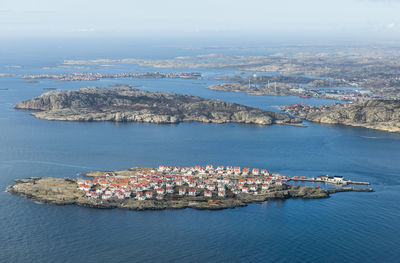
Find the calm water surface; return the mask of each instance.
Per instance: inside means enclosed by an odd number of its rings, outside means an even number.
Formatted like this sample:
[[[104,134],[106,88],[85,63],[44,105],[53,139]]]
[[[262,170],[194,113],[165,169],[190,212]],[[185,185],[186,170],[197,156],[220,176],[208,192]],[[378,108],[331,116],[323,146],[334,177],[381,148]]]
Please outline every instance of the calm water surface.
[[[141,89],[169,91],[222,99],[273,110],[286,103],[332,103],[326,100],[305,100],[294,97],[276,97],[254,96],[239,93],[217,92],[205,89],[206,84],[216,82],[208,74],[202,81],[182,80],[141,80],[127,79],[92,82],[66,82],[42,81],[38,83],[27,83],[18,77],[0,77],[0,88],[9,88],[0,94],[0,262],[144,262],[148,261],[211,262],[229,261],[234,262],[315,262],[399,262],[400,251],[400,135],[359,128],[323,125],[307,123],[307,128],[275,125],[268,127],[254,125],[185,123],[177,125],[95,123],[59,122],[34,119],[29,112],[11,109],[14,103],[43,93],[43,87],[55,87],[59,89],[76,89],[89,85],[107,86],[114,83],[142,85]],[[139,165],[153,167],[161,164],[192,165],[206,163],[264,168],[289,175],[317,176],[321,174],[340,175],[356,180],[370,181],[376,193],[341,193],[324,200],[298,200],[272,201],[241,208],[218,211],[177,210],[134,212],[136,211],[90,209],[73,206],[53,206],[41,204],[3,192],[14,179],[29,176],[72,176],[89,171],[123,169]],[[13,72],[20,74],[31,72],[42,72],[41,66],[54,66],[64,59],[72,58],[58,51],[40,59],[34,56],[17,59],[24,67],[15,70],[5,67],[15,60],[8,58],[0,66],[0,72]],[[155,55],[148,50],[127,53],[126,57],[134,57],[143,54],[149,58],[166,58],[195,51],[170,49],[156,50]],[[147,71],[132,65],[126,65],[124,69]],[[204,73],[216,74],[205,68]],[[93,58],[101,57],[96,53]]]

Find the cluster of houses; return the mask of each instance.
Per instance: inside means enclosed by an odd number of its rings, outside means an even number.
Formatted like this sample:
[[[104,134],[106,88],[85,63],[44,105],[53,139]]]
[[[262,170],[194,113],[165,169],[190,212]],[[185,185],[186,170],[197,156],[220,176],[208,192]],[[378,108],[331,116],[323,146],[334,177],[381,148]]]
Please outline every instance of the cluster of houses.
[[[105,176],[95,177],[91,180],[85,179],[76,179],[79,189],[85,191],[88,198],[103,199],[115,198],[119,199],[134,198],[138,200],[154,199],[159,200],[163,200],[169,195],[176,197],[194,196],[202,196],[210,198],[215,197],[226,198],[228,193],[231,197],[242,193],[251,194],[257,194],[261,191],[269,189],[271,185],[278,186],[284,185],[289,178],[279,174],[271,174],[267,170],[254,168],[255,169],[226,166],[228,167],[219,166],[215,169],[211,164],[205,167],[199,166],[190,167],[166,166],[159,166],[158,169],[145,169],[133,172],[128,176],[121,176],[111,173],[106,173]]]
[[[197,174],[200,175],[223,176],[229,176],[231,175],[246,176],[250,175],[257,176],[261,175],[268,176],[271,174],[266,169],[262,169],[254,168],[250,170],[250,168],[245,168],[241,169],[241,167],[237,166],[218,166],[215,168],[211,165],[206,165],[206,167],[199,166],[187,167],[182,168],[178,166],[166,166],[160,165],[157,170],[159,172],[164,172],[181,173],[187,175],[193,175]]]
[[[304,104],[302,104],[284,105],[280,110],[284,111],[288,113],[293,114],[297,116],[301,116],[305,114],[316,112],[321,112],[321,111],[344,107],[351,105],[352,104],[343,104],[335,103],[337,104],[322,105],[316,106]]]
[[[105,78],[131,78],[148,79],[152,78],[156,79],[165,78],[172,78],[193,79],[197,79],[201,77],[201,73],[195,72],[180,72],[176,73],[170,72],[152,72],[134,73],[130,72],[120,73],[102,73],[98,72],[94,73],[90,72],[73,72],[75,73],[65,74],[26,74],[21,77],[24,79],[52,79],[62,81],[90,81],[99,80]]]

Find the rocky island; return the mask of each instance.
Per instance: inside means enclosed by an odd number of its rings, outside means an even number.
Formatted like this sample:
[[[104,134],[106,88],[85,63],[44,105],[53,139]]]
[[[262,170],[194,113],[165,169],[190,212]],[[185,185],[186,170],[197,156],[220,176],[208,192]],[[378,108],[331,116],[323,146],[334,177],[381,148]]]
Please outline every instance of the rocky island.
[[[7,191],[12,194],[23,196],[38,202],[59,205],[66,205],[73,204],[86,207],[101,208],[119,208],[133,210],[150,210],[190,208],[201,209],[221,209],[245,206],[249,203],[260,202],[277,199],[301,198],[305,199],[326,198],[334,193],[351,191],[364,192],[372,192],[371,188],[358,188],[340,187],[330,190],[325,190],[317,186],[298,186],[289,184],[289,180],[310,180],[303,178],[292,178],[279,174],[271,173],[264,169],[253,169],[228,166],[227,167],[219,166],[215,169],[211,164],[204,167],[198,166],[191,167],[165,166],[159,166],[159,168],[135,168],[113,172],[109,171],[84,174],[89,179],[79,178],[73,179],[69,178],[39,177],[20,179],[15,180],[16,184],[8,187]],[[325,179],[321,177],[318,181],[329,180],[338,185],[345,182],[342,177],[332,177]]]
[[[317,107],[308,105],[286,105],[282,110],[309,121],[328,124],[338,124],[361,127],[392,132],[400,132],[400,100],[370,100],[362,103],[340,104],[321,106]]]
[[[288,114],[266,111],[234,103],[212,100],[194,96],[160,92],[150,92],[127,87],[112,88],[92,87],[87,87],[78,90],[70,91],[52,91],[35,98],[17,103],[13,108],[20,109],[38,110],[31,114],[38,118],[49,120],[78,121],[104,121],[127,122],[168,123],[177,123],[187,121],[222,123],[233,122],[265,125],[278,124],[293,124],[301,122],[298,118],[292,117]]]

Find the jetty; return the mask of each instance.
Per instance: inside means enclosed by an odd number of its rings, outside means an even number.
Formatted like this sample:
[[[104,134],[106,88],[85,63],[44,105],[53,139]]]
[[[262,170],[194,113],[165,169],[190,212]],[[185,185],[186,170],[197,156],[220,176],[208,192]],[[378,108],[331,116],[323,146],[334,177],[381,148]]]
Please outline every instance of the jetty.
[[[371,188],[366,188],[348,187],[340,187],[342,188],[333,189],[329,189],[326,191],[330,194],[332,194],[342,192],[373,192],[375,191]]]
[[[301,177],[296,176],[290,177],[289,181],[295,181],[314,182],[330,184],[349,185],[370,185],[370,183],[368,182],[355,181],[349,180],[344,180],[343,176],[338,176],[320,175],[322,176],[315,177],[311,177],[299,176]]]

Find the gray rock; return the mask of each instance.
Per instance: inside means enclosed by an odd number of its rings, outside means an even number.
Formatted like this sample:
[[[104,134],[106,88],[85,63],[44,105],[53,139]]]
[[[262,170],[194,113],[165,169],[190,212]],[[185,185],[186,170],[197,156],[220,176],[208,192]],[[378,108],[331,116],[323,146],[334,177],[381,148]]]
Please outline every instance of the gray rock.
[[[393,132],[400,132],[400,101],[396,100],[371,100],[366,102],[354,104],[344,107],[335,108],[318,112],[310,112],[303,116],[306,120],[322,123],[331,124],[339,124],[362,127]]]
[[[35,98],[17,103],[13,108],[22,109],[40,110],[37,112],[32,113],[35,117],[48,120],[81,121],[104,121],[127,122],[170,123],[178,123],[184,121],[191,121],[221,123],[231,122],[244,123],[250,123],[263,125],[291,123],[297,123],[302,122],[298,119],[287,115],[289,114],[266,111],[238,104],[202,98],[195,96],[158,92],[151,92],[139,90],[127,87],[113,88],[89,87],[74,91],[52,91]]]

